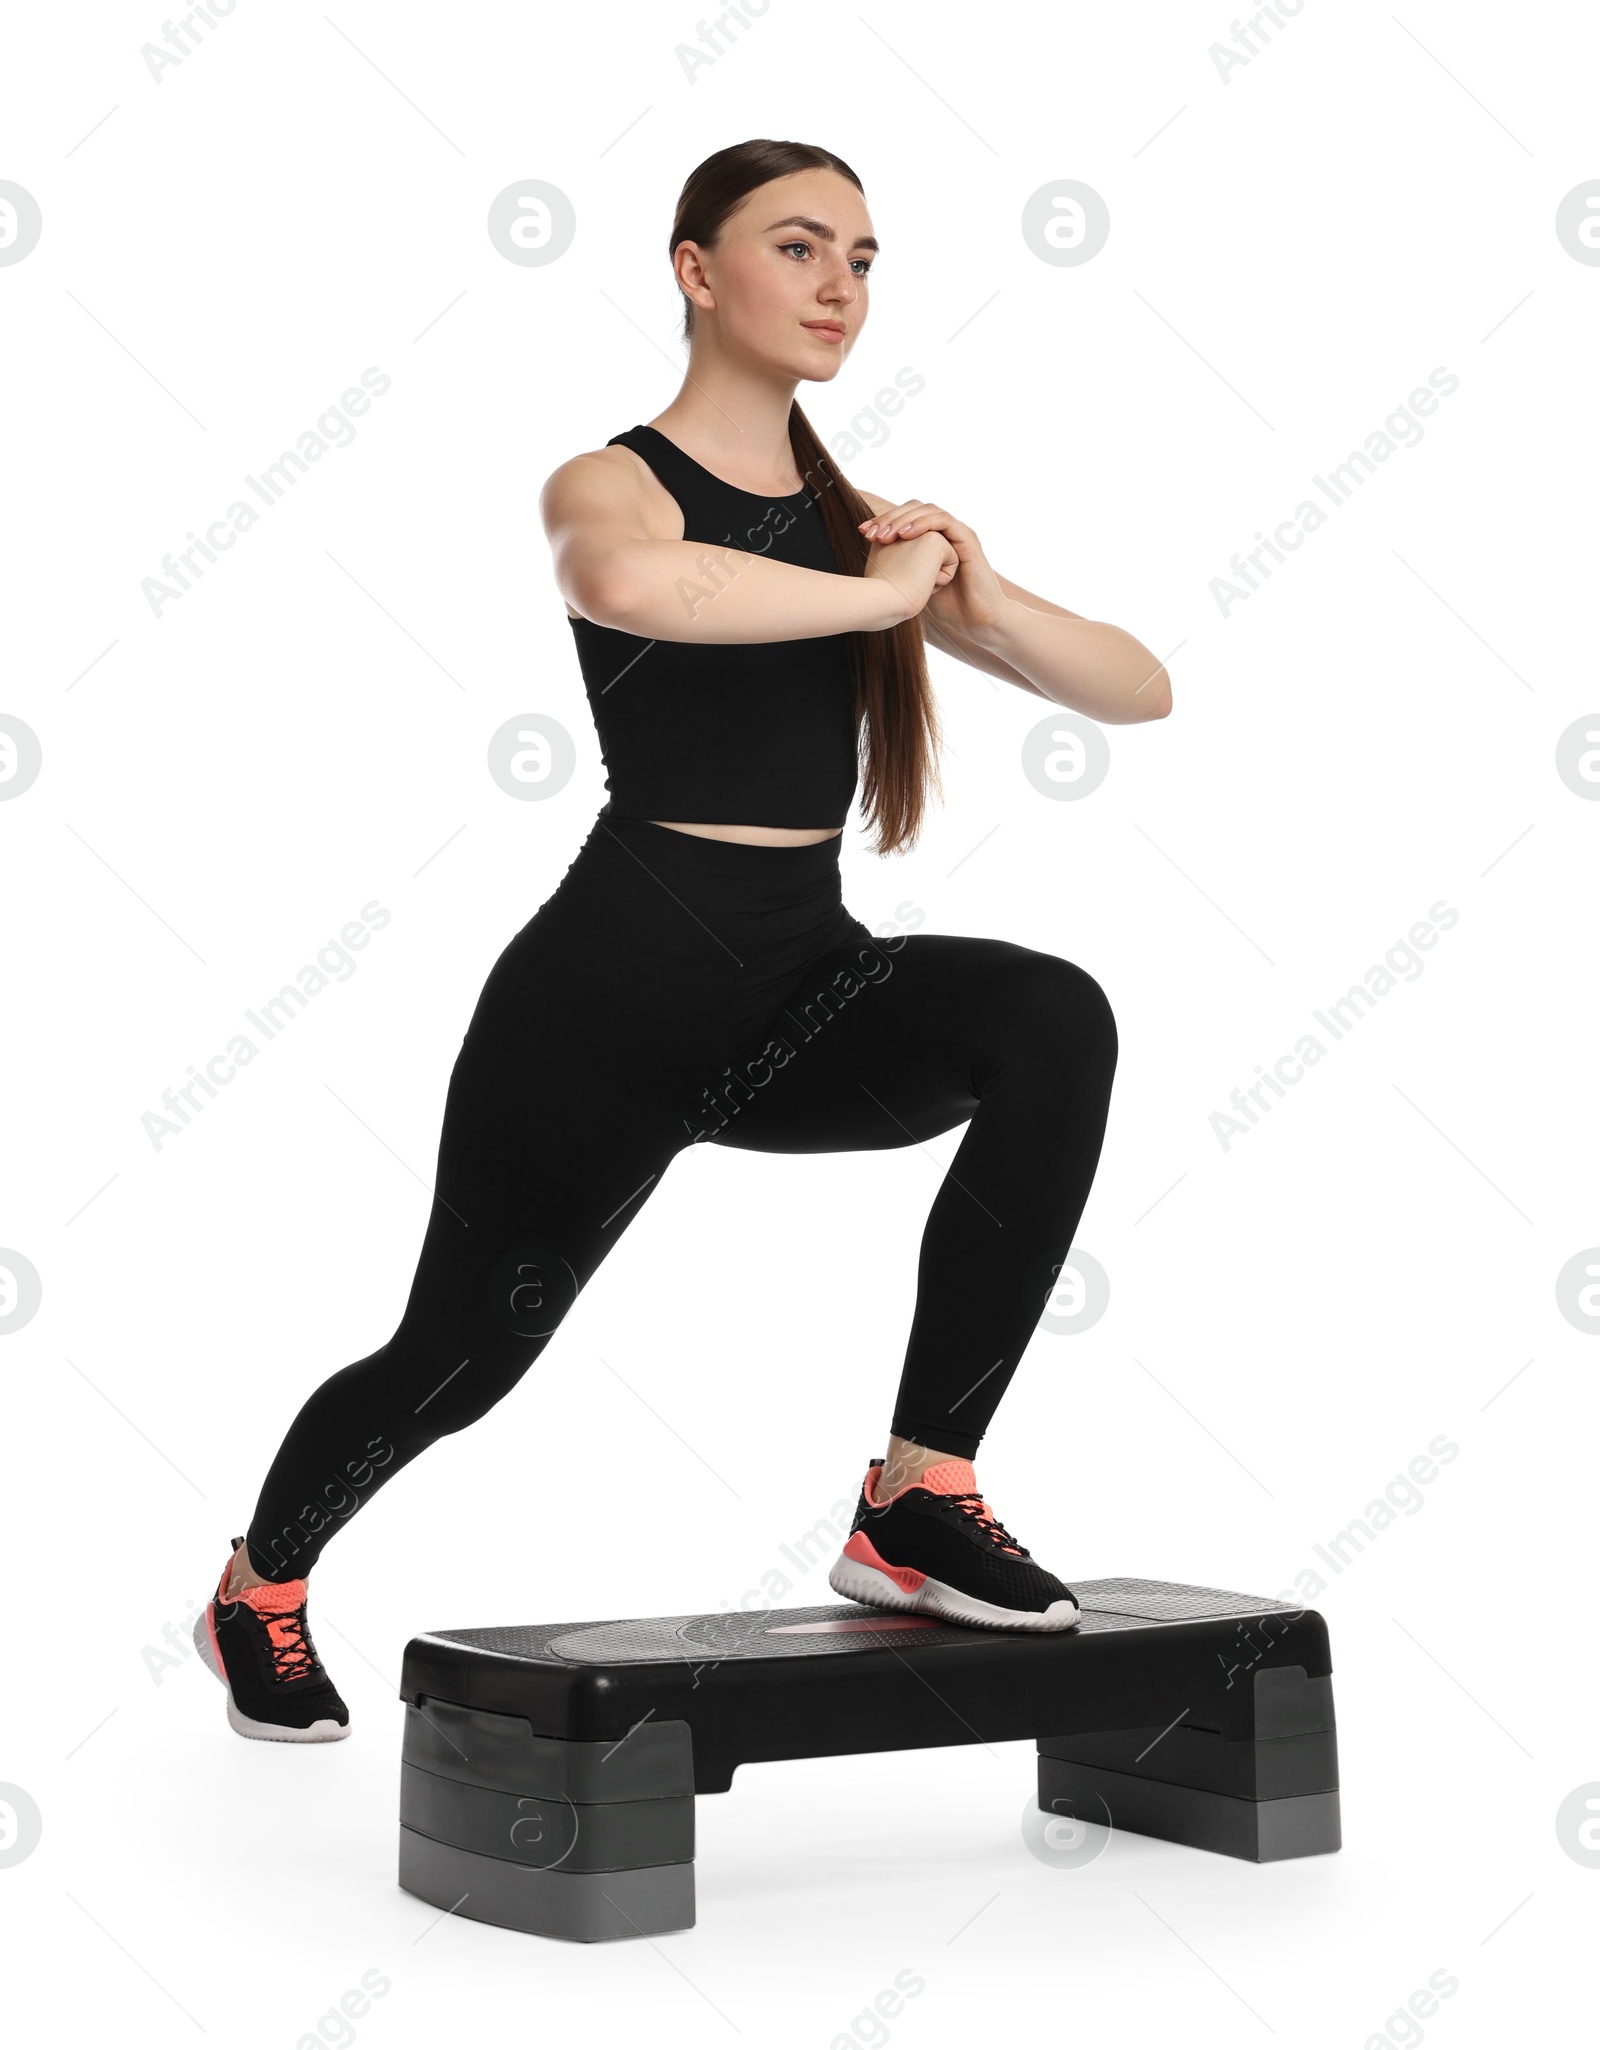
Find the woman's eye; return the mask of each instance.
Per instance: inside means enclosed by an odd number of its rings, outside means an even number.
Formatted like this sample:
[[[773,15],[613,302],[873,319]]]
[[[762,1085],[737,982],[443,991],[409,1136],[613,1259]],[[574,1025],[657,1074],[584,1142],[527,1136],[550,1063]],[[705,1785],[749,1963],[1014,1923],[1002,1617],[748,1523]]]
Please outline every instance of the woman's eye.
[[[856,276],[864,278],[870,274],[874,259],[851,259],[851,268]],[[811,245],[803,240],[779,245],[780,253],[799,251],[804,255],[812,254]]]

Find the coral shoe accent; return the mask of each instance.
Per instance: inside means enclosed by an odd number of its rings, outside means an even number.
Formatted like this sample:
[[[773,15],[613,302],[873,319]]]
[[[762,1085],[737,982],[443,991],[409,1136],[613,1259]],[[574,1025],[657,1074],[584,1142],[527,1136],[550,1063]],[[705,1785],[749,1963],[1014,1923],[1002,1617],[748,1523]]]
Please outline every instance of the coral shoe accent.
[[[862,1565],[876,1569],[907,1593],[914,1593],[927,1578],[926,1574],[914,1569],[895,1566],[884,1560],[863,1531],[856,1531],[843,1546],[843,1555]]]
[[[307,1599],[307,1584],[303,1578],[283,1583],[272,1583],[244,1588],[235,1599],[246,1604],[261,1619],[271,1650],[276,1678],[283,1683],[312,1677],[315,1663],[305,1626],[304,1610]]]

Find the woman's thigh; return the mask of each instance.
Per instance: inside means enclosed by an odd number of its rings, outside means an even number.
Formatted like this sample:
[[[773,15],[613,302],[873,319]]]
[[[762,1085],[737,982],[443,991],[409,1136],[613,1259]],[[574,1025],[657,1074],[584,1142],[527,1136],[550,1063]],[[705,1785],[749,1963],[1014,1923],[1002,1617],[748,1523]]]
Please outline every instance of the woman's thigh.
[[[1114,1029],[1105,995],[1091,974],[1060,957],[996,938],[916,934],[838,946],[812,963],[764,1029],[701,1096],[701,1139],[752,1151],[811,1152],[889,1148],[921,1142],[972,1118],[981,1103],[1017,1075],[1070,1066],[1075,1041],[1100,1050]]]
[[[565,932],[533,921],[502,954],[485,985],[451,1073],[438,1148],[435,1199],[408,1313],[448,1324],[470,1303],[504,1314],[504,1284],[530,1289],[517,1275],[537,1251],[547,1260],[546,1287],[568,1305],[655,1190],[675,1154],[687,1143],[678,1102],[700,1035],[645,965],[601,961],[570,944]]]

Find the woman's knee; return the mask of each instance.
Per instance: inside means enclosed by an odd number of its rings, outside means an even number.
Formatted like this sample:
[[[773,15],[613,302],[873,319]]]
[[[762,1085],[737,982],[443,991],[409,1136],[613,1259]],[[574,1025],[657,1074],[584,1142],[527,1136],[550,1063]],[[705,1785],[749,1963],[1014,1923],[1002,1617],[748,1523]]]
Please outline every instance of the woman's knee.
[[[413,1392],[429,1380],[412,1412],[412,1427],[430,1441],[468,1429],[482,1419],[511,1393],[544,1349],[545,1338],[518,1340],[503,1332],[496,1340],[459,1346],[459,1358],[452,1361],[445,1352],[436,1353],[429,1373],[413,1377]]]
[[[1118,1037],[1114,1011],[1105,990],[1091,973],[1066,958],[1040,954],[1030,973],[1026,1007],[1054,1056],[1069,1055],[1076,1060],[1099,1059],[1110,1069],[1116,1065]]]
[[[524,1308],[520,1297],[495,1283],[461,1284],[425,1290],[415,1295],[388,1348],[406,1429],[425,1443],[472,1427],[507,1397],[539,1357],[561,1321],[567,1305]]]

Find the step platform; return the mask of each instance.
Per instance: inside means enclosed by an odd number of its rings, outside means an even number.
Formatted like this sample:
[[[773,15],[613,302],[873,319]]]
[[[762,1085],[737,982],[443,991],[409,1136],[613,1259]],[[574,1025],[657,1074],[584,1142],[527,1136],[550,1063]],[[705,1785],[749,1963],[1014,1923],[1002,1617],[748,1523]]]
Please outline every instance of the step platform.
[[[1334,1710],[1327,1628],[1318,1612],[1224,1591],[1122,1578],[1074,1583],[1082,1614],[1072,1631],[1042,1634],[968,1628],[851,1603],[799,1609],[437,1631],[414,1637],[405,1651],[399,1885],[442,1909],[512,1929],[581,1941],[655,1935],[694,1926],[694,1797],[728,1791],[739,1764],[1035,1738],[1040,1811],[1259,1862],[1335,1851],[1341,1846]]]

